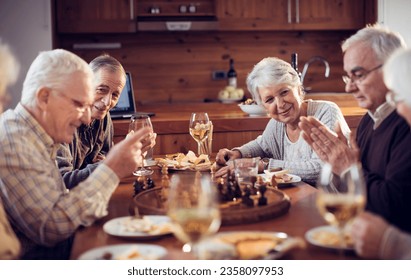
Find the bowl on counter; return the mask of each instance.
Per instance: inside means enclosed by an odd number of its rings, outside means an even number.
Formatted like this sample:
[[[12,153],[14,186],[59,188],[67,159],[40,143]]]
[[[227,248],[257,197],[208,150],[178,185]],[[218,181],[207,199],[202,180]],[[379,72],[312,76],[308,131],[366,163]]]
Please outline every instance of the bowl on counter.
[[[251,116],[263,116],[267,115],[265,108],[263,106],[255,104],[248,104],[250,105],[243,104],[239,104],[240,109]]]

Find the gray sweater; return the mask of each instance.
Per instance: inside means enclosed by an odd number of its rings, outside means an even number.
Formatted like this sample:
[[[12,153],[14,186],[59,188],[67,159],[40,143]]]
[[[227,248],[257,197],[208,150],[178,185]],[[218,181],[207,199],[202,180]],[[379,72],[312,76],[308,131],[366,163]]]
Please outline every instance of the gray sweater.
[[[279,167],[290,170],[290,173],[300,176],[302,180],[310,184],[315,185],[317,179],[321,169],[322,162],[306,142],[300,137],[296,143],[291,143],[287,138],[284,123],[271,119],[267,125],[263,133],[254,140],[238,148],[243,157],[253,157],[270,158],[269,168]],[[350,130],[339,108],[335,103],[327,101],[321,101],[305,100],[308,104],[307,109],[307,116],[314,116],[329,128],[334,131],[336,123],[340,122],[343,133],[348,138]]]

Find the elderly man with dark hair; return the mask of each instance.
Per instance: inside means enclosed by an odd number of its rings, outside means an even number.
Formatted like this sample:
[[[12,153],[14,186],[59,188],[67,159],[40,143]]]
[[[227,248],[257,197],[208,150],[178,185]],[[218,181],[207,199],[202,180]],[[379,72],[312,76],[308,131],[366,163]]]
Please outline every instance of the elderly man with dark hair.
[[[411,150],[409,146],[411,142],[411,133],[408,124],[395,110],[395,106],[385,100],[388,91],[383,79],[382,67],[391,54],[398,49],[403,48],[405,44],[401,36],[378,25],[364,27],[344,42],[342,48],[344,55],[344,69],[349,75],[342,77],[346,85],[346,91],[352,93],[360,107],[368,109],[368,113],[363,117],[357,129],[356,140],[352,140],[351,147],[342,135],[333,133],[317,120],[313,118],[301,118],[300,126],[304,131],[303,136],[323,161],[331,163],[334,174],[342,174],[353,162],[360,161],[362,165],[367,187],[367,202],[366,209],[380,215],[403,230],[411,232],[411,182],[409,178],[411,171]]]
[[[60,171],[63,176],[67,188],[71,188],[87,178],[97,167],[100,161],[104,160],[106,155],[113,145],[113,137],[114,133],[113,124],[109,112],[118,102],[122,91],[126,82],[126,74],[124,68],[118,60],[107,54],[103,54],[92,60],[89,64],[94,74],[95,100],[91,109],[91,122],[88,124],[82,124],[75,133],[73,140],[70,144],[62,144],[57,153],[57,160]],[[151,141],[144,141],[143,152],[149,148],[154,146],[156,134],[151,134]]]

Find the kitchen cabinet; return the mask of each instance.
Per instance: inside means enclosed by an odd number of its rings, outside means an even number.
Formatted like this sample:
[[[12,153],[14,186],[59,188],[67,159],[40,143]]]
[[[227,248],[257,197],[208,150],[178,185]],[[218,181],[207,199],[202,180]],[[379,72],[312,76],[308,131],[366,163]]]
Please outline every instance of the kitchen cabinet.
[[[164,1],[142,0],[138,0],[137,19],[137,26],[139,31],[178,31],[201,30],[216,30],[218,25],[216,20],[215,11],[215,0],[198,0],[194,1],[190,0],[170,0]]]
[[[372,6],[375,2],[367,0],[218,0],[216,3],[216,9],[217,17],[219,22],[220,30],[342,30],[359,29],[363,27],[367,21],[366,14],[366,4]]]
[[[137,0],[55,0],[55,8],[57,27],[57,33],[119,33],[136,32],[136,23],[135,19],[136,11],[136,6]]]
[[[137,5],[138,9],[137,14],[138,17],[149,17],[154,19],[157,17],[187,17],[185,16],[194,17],[215,16],[215,11],[214,4],[216,0],[198,0],[194,1],[190,0],[148,0],[137,0]]]
[[[294,29],[298,29],[303,30],[307,29],[311,30],[328,29],[359,29],[365,26],[365,1],[361,0],[287,0],[290,2],[294,2],[295,5],[291,8],[291,17],[289,14]]]

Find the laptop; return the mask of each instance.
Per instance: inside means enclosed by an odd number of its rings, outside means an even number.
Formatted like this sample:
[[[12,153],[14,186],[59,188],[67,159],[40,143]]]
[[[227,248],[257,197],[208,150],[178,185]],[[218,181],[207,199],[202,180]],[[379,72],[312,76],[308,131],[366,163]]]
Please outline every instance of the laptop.
[[[118,102],[115,107],[110,110],[110,114],[112,119],[129,119],[132,115],[137,113],[140,114],[145,114],[150,116],[154,116],[154,113],[142,112],[136,112],[135,107],[135,100],[133,88],[132,83],[131,73],[126,71],[126,83],[121,94]]]

